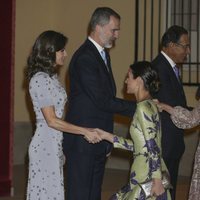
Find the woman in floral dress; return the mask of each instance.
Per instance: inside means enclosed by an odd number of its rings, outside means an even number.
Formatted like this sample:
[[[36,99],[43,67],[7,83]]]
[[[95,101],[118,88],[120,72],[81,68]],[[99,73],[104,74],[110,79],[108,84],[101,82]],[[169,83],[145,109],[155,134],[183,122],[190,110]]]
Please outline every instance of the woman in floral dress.
[[[174,124],[178,127],[183,129],[187,129],[192,128],[196,126],[200,125],[200,101],[199,101],[196,107],[191,111],[179,106],[173,107],[163,103],[158,103],[158,107],[162,110],[163,110],[169,113]],[[193,169],[193,173],[190,187],[189,198],[188,200],[200,200],[200,142],[199,142],[195,155],[195,160]],[[198,100],[200,97],[200,88],[199,86],[198,91],[196,97]]]
[[[29,173],[27,193],[27,200],[64,200],[63,169],[64,158],[62,148],[63,131],[72,133],[82,135],[89,141],[93,143],[97,142],[101,140],[98,134],[95,132],[82,127],[76,126],[66,122],[61,119],[63,114],[64,107],[67,97],[66,93],[58,79],[57,70],[57,66],[64,64],[64,60],[66,56],[65,46],[67,42],[67,38],[60,33],[53,31],[45,31],[37,38],[28,59],[27,74],[29,81],[29,90],[33,105],[34,110],[36,117],[36,130],[29,147]]]
[[[131,169],[129,183],[110,198],[113,200],[143,200],[147,199],[144,192],[141,188],[140,184],[145,182],[149,180],[149,179],[153,181],[151,189],[151,195],[148,199],[153,200],[157,199],[170,200],[170,194],[168,190],[166,190],[162,184],[162,171],[168,171],[162,158],[161,139],[161,127],[159,113],[156,104],[152,101],[151,97],[154,93],[158,91],[159,87],[158,75],[152,68],[150,63],[144,61],[133,64],[128,72],[128,76],[126,80],[127,88],[127,93],[134,94],[137,102],[137,108],[135,113],[131,124],[130,129],[131,140],[123,138],[101,130],[97,129],[102,138],[111,142],[114,146],[114,148],[119,148],[131,151],[133,152],[133,162]]]

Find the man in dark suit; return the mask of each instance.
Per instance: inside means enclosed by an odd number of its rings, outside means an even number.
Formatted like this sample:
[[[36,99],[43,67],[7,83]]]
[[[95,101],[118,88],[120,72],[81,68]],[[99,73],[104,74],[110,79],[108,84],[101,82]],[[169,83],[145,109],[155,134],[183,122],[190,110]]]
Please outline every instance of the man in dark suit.
[[[93,128],[100,128],[109,132],[113,132],[113,115],[116,113],[128,116],[132,116],[135,109],[135,102],[126,101],[116,97],[116,88],[111,67],[109,54],[105,48],[111,48],[119,35],[120,25],[120,16],[112,9],[105,7],[100,7],[95,10],[91,18],[89,26],[89,34],[87,39],[78,50],[74,54],[70,63],[69,70],[70,85],[69,102],[68,110],[66,118],[67,121],[81,126]],[[101,200],[101,188],[103,179],[106,157],[110,152],[112,148],[111,144],[105,141],[103,141],[97,144],[90,144],[82,137],[68,134],[64,134],[64,149],[67,161],[67,200]],[[100,54],[104,51],[106,59]]]
[[[161,45],[162,49],[160,54],[152,61],[152,64],[159,74],[161,85],[161,87],[156,97],[160,102],[163,102],[172,106],[181,106],[186,107],[186,100],[184,92],[178,72],[179,71],[178,67],[186,61],[187,57],[190,52],[190,46],[188,34],[187,30],[182,27],[176,25],[169,28],[164,34],[161,41]],[[176,127],[171,120],[169,114],[165,112],[161,112],[162,132],[162,152],[163,158],[169,171],[171,178],[171,182],[173,186],[173,190],[171,191],[172,199],[174,200],[175,198],[179,164],[180,160],[185,148],[183,135],[184,131]]]

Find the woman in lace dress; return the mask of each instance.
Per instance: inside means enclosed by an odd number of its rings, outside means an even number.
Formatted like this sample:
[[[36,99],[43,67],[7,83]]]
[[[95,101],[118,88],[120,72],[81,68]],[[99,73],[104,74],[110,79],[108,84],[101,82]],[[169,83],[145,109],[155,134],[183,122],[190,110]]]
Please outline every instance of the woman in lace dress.
[[[83,135],[87,140],[93,143],[101,140],[98,134],[94,130],[90,130],[82,127],[76,126],[66,122],[61,119],[63,114],[64,107],[67,97],[66,93],[62,85],[60,84],[57,73],[57,66],[60,66],[64,64],[64,60],[66,56],[65,46],[67,42],[67,38],[60,33],[53,31],[45,31],[37,38],[27,61],[27,74],[29,81],[29,92],[31,97],[36,118],[36,130],[29,147],[29,173],[27,193],[27,200],[64,200],[63,167],[64,159],[62,149],[62,141],[63,137],[62,132],[69,132],[75,134]]]
[[[119,148],[131,151],[133,152],[133,162],[130,174],[129,183],[110,198],[113,200],[143,200],[147,199],[143,190],[141,189],[140,184],[149,180],[154,180],[151,189],[151,194],[149,200],[171,200],[169,190],[165,190],[161,180],[162,176],[162,171],[168,171],[162,157],[161,140],[161,130],[159,113],[156,104],[152,101],[151,97],[154,93],[158,91],[159,87],[158,76],[156,72],[152,68],[150,63],[144,61],[133,64],[128,72],[128,76],[126,80],[127,88],[127,93],[134,94],[136,98],[137,103],[137,107],[130,128],[130,133],[131,139],[126,139],[98,129],[97,130],[103,139],[107,140],[113,144],[115,148]]]
[[[183,129],[187,129],[192,128],[196,126],[200,125],[200,101],[199,101],[197,106],[191,111],[188,110],[179,106],[173,107],[170,106],[163,103],[158,103],[158,107],[162,110],[163,110],[169,113],[174,124],[178,127]],[[191,182],[189,196],[189,200],[200,200],[200,153],[200,142],[199,142],[195,155],[195,160],[193,169],[193,173]],[[196,97],[198,100],[200,97],[200,86],[199,88]]]

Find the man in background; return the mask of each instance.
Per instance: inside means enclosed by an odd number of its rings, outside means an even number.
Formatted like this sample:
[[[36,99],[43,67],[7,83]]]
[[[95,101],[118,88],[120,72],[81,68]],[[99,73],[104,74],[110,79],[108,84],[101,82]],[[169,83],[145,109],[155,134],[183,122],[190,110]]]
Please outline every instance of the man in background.
[[[174,25],[167,30],[164,34],[161,41],[161,51],[157,57],[151,62],[153,66],[158,72],[161,84],[161,87],[156,97],[159,101],[168,104],[172,106],[179,106],[186,107],[186,99],[179,74],[179,69],[180,65],[186,61],[188,54],[190,54],[190,44],[187,30],[182,27]],[[165,112],[161,112],[162,136],[162,152],[163,158],[169,171],[171,177],[171,181],[173,188],[171,191],[172,200],[175,200],[177,179],[178,175],[179,163],[182,156],[184,152],[185,147],[184,142],[184,130],[176,127],[171,120],[170,115]]]

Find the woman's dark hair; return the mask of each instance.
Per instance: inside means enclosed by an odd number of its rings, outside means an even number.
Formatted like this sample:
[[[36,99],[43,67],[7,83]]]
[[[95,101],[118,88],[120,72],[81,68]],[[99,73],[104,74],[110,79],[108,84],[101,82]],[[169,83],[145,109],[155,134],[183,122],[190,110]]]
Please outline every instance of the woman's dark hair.
[[[32,50],[27,60],[27,69],[26,71],[28,79],[29,79],[35,74],[38,72],[45,72],[49,74],[51,76],[56,73],[55,72],[55,67],[54,67],[56,60],[56,52],[63,49],[65,46],[68,40],[69,39],[62,34],[51,30],[49,30],[40,34],[36,40],[32,48]]]
[[[158,92],[160,84],[158,76],[158,73],[152,67],[151,63],[147,61],[139,61],[141,62],[137,62],[131,65],[130,68],[132,71],[133,76],[134,78],[141,77],[144,83],[144,86],[147,91],[149,91],[150,95],[152,96],[157,92]]]
[[[180,26],[174,25],[170,27],[164,34],[161,40],[161,46],[163,47],[167,47],[170,42],[177,43],[179,42],[181,36],[185,34],[188,35],[188,31],[184,28]]]

